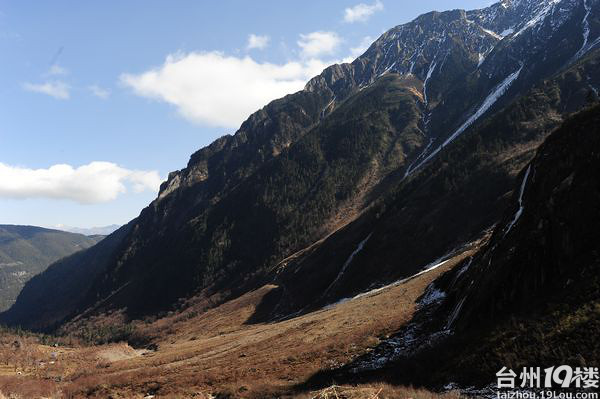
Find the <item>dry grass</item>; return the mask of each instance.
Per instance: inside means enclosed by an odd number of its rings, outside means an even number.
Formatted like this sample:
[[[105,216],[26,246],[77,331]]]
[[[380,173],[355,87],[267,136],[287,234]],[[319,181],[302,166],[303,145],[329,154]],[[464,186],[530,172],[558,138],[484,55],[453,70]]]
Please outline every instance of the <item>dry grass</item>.
[[[308,393],[303,395],[297,396],[298,399],[393,399],[432,399],[436,398],[449,399],[456,399],[461,397],[458,392],[451,392],[443,394],[432,393],[430,391],[408,387],[399,387],[386,384],[374,384],[370,385],[362,385],[354,387],[348,386],[331,386],[322,390]]]
[[[209,394],[235,398],[280,397],[318,371],[335,368],[369,351],[383,339],[409,321],[415,310],[415,301],[435,278],[451,268],[471,253],[464,253],[439,268],[396,286],[299,317],[279,322],[249,325],[245,323],[254,312],[263,297],[275,287],[269,285],[203,313],[200,307],[188,309],[182,314],[173,314],[148,324],[141,323],[137,326],[155,337],[158,351],[136,350],[123,343],[79,348],[49,347],[29,342],[15,358],[14,353],[0,353],[0,363],[7,363],[13,371],[0,372],[0,392],[27,397],[143,397],[150,394],[156,397],[210,397]],[[382,386],[354,388],[335,387],[299,397],[332,398],[385,398],[400,397],[427,398],[436,396],[424,391]],[[25,362],[20,376],[14,373],[14,365]],[[56,358],[52,366],[48,362],[53,351]]]

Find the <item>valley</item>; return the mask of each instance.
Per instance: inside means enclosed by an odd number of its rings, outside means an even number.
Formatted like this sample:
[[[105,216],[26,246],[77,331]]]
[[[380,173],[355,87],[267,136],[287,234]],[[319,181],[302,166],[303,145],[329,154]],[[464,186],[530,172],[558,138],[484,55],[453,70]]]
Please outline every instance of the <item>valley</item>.
[[[17,297],[0,315],[0,397],[133,398],[419,398],[481,396],[496,397],[497,370],[566,365],[594,370],[600,360],[600,248],[596,235],[600,222],[600,0],[503,0],[477,10],[432,11],[386,31],[352,62],[331,65],[309,80],[303,89],[268,103],[247,118],[234,134],[227,134],[192,153],[185,168],[170,172],[152,201],[134,218],[103,238],[56,257],[20,286]],[[4,270],[23,260],[0,257]]]
[[[268,285],[202,313],[202,304],[193,305],[179,313],[150,322],[135,325],[140,335],[150,335],[151,349],[135,349],[125,343],[119,343],[94,346],[69,347],[64,336],[59,347],[40,345],[32,338],[15,352],[13,359],[29,356],[25,363],[17,363],[9,360],[0,377],[0,391],[6,395],[33,392],[37,395],[48,396],[61,392],[66,395],[93,397],[144,397],[151,394],[160,397],[217,397],[221,395],[237,397],[261,397],[265,396],[304,397],[318,396],[318,387],[304,387],[303,383],[313,374],[321,370],[334,369],[368,352],[410,320],[427,286],[440,275],[450,270],[463,259],[473,254],[475,247],[451,258],[440,266],[411,279],[305,315],[275,322],[252,324],[248,322],[266,295],[277,287]],[[100,315],[94,322],[97,326],[111,322],[111,315]],[[5,337],[2,350],[13,350]],[[389,386],[386,391],[403,390]],[[77,335],[77,327],[73,327],[72,334]]]

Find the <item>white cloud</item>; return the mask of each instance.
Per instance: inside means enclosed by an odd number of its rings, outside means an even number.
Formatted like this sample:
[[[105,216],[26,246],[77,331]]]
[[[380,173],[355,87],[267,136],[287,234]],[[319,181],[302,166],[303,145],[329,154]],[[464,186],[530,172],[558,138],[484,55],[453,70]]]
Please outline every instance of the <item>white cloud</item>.
[[[62,81],[54,81],[52,82],[48,82],[41,84],[24,83],[23,88],[28,91],[40,93],[48,95],[57,99],[65,100],[70,97],[70,86]]]
[[[373,43],[374,39],[369,36],[367,36],[363,38],[358,46],[350,48],[351,56],[351,57],[356,58],[363,54],[370,46]]]
[[[34,198],[65,199],[75,201],[82,204],[90,204],[110,201],[116,199],[118,195],[127,192],[127,185],[131,186],[134,192],[141,192],[147,190],[157,192],[161,183],[161,179],[156,171],[130,170],[109,162],[100,162],[96,161],[76,168],[66,164],[58,164],[46,169],[32,169],[12,166],[0,163],[0,197],[19,199]]]
[[[361,3],[353,7],[346,8],[344,11],[344,21],[349,23],[360,22],[364,22],[370,18],[375,12],[380,11],[384,9],[383,3],[379,0],[376,0],[374,4],[369,4]]]
[[[310,58],[319,57],[325,55],[331,55],[336,51],[342,41],[338,34],[334,32],[318,31],[307,34],[301,34],[300,39],[297,43],[301,50],[301,55],[306,58]]]
[[[93,95],[102,99],[107,99],[110,95],[110,90],[101,87],[96,85],[91,85],[87,87],[89,90]]]
[[[250,34],[248,37],[248,41],[247,48],[248,50],[253,49],[263,49],[267,47],[269,43],[270,39],[270,37],[266,35],[260,35]]]
[[[68,70],[63,67],[62,67],[57,64],[53,64],[45,75],[49,76],[66,75],[68,72]]]
[[[309,79],[319,74],[328,66],[336,63],[351,62],[369,46],[372,39],[366,36],[358,47],[350,48],[351,56],[343,58],[332,56],[343,41],[335,32],[319,32],[301,35],[298,43],[300,54],[296,53],[298,59],[280,64],[258,62],[248,55],[243,57],[229,56],[219,52],[200,52],[178,53],[169,55],[162,65],[138,74],[125,73],[120,76],[120,82],[131,89],[136,95],[172,104],[183,117],[195,123],[235,129],[252,113],[274,100],[288,94],[301,90]]]
[[[237,128],[253,112],[275,99],[302,89],[308,80],[319,73],[330,63],[315,59],[311,59],[300,62],[288,62],[284,64],[260,63],[248,56],[241,58],[230,56],[217,52],[190,52],[192,53],[169,55],[163,65],[140,74],[123,74],[120,78],[121,82],[132,89],[138,95],[166,102],[175,106],[180,114],[193,122],[228,128]]]

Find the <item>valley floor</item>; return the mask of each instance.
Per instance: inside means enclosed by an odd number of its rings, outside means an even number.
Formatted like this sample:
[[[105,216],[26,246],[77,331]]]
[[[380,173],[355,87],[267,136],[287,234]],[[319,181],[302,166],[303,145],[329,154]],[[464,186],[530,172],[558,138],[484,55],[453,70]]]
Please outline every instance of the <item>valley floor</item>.
[[[337,367],[367,352],[410,320],[425,289],[436,278],[473,253],[466,251],[430,271],[398,284],[297,317],[277,322],[257,324],[247,323],[263,297],[276,286],[268,285],[206,312],[197,313],[190,309],[153,322],[147,328],[163,331],[152,349],[137,350],[124,343],[80,347],[46,346],[38,344],[33,338],[2,337],[2,351],[0,355],[0,391],[8,397],[111,397],[115,398],[174,397],[234,397],[367,398],[402,397],[425,398],[438,396],[425,391],[382,385],[355,387],[331,387],[306,391],[299,388],[313,373]]]

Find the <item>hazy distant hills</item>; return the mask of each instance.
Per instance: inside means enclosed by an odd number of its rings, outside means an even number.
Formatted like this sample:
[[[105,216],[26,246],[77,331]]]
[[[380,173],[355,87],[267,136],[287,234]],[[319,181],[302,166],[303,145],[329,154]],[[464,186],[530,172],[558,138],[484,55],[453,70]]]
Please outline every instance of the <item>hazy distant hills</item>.
[[[73,253],[90,247],[100,241],[102,237],[88,237],[83,235],[31,226],[5,225],[0,225],[0,309],[5,310],[14,303],[15,299],[25,283],[35,275],[45,270],[48,265],[57,260]]]
[[[105,226],[86,228],[73,227],[69,226],[61,225],[54,227],[59,230],[73,233],[82,234],[88,236],[92,236],[96,235],[105,236],[110,234],[117,230],[117,229],[122,226],[114,224]]]

